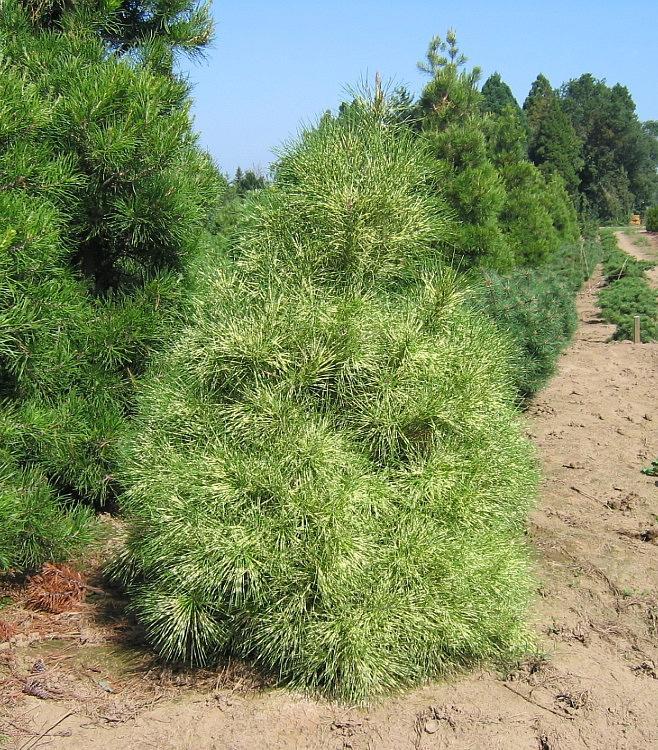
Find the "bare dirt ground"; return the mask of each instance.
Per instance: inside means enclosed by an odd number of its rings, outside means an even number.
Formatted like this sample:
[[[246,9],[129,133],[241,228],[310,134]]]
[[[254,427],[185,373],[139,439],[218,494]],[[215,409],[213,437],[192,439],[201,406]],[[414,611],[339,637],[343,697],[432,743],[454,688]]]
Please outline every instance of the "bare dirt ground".
[[[641,750],[658,747],[658,497],[655,480],[640,473],[658,454],[658,344],[635,345],[609,341],[613,328],[600,322],[596,305],[597,275],[579,295],[580,327],[553,380],[528,410],[528,432],[538,449],[544,477],[539,505],[532,517],[529,532],[537,554],[538,596],[533,616],[541,651],[508,675],[481,672],[421,688],[365,709],[345,708],[264,686],[245,668],[237,664],[215,672],[174,672],[163,668],[134,643],[140,637],[112,597],[92,591],[78,612],[56,615],[37,613],[13,605],[2,610],[5,643],[0,643],[0,728],[11,748],[62,750],[246,750],[271,749],[480,750]],[[658,254],[658,242],[642,247],[620,233],[621,246],[642,258]]]

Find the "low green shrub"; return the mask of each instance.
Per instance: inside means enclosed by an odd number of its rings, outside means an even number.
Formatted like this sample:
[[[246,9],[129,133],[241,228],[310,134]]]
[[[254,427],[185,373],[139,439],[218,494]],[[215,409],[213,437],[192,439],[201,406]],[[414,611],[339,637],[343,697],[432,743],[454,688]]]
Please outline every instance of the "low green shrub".
[[[570,340],[577,326],[576,293],[585,279],[589,278],[596,264],[600,248],[598,243],[592,242],[565,246],[555,253],[550,262],[536,269],[518,269],[504,276],[489,272],[485,274],[477,300],[483,312],[491,317],[499,328],[511,338],[517,353],[517,362],[514,372],[514,384],[522,400],[532,397],[547,381],[554,372],[558,357]]]
[[[654,206],[646,210],[645,225],[647,231],[652,232],[658,232],[658,206]]]
[[[623,278],[644,278],[644,272],[649,269],[654,267],[655,263],[636,259],[620,249],[617,245],[614,234],[607,233],[603,233],[602,239],[603,255],[602,261],[605,280],[609,283],[616,281]]]
[[[561,282],[558,274],[525,270],[519,270],[505,276],[486,274],[482,296],[483,310],[494,320],[501,330],[507,333],[517,348],[518,360],[514,372],[514,382],[522,401],[532,397],[547,381],[554,372],[557,358],[575,331],[577,320],[573,293]]]
[[[656,291],[651,288],[645,279],[634,277],[624,277],[603,288],[599,294],[599,304],[601,308],[603,318],[607,321],[616,325],[617,329],[614,335],[616,339],[632,340],[634,335],[634,317],[639,315],[641,327],[641,338],[643,342],[655,341],[658,337],[658,297]]]
[[[617,325],[615,339],[632,340],[634,336],[634,317],[639,315],[641,327],[641,341],[646,342],[657,340],[658,335],[658,296],[655,290],[651,288],[645,275],[646,269],[654,267],[654,263],[638,260],[619,249],[613,233],[603,231],[603,269],[607,284],[599,293],[598,299],[604,321]]]
[[[642,469],[642,473],[648,476],[658,476],[658,459],[655,459],[649,466]]]
[[[128,527],[127,546],[111,572],[126,585],[135,612],[152,644],[165,658],[204,665],[228,653],[246,659],[292,686],[354,702],[432,678],[461,665],[519,655],[529,644],[523,618],[532,589],[524,537],[525,518],[535,492],[535,465],[517,422],[508,344],[490,321],[468,305],[455,272],[443,270],[436,252],[450,226],[432,183],[432,160],[411,133],[380,116],[380,103],[353,105],[348,115],[325,119],[282,156],[272,188],[247,202],[233,250],[236,265],[208,266],[193,320],[144,383],[130,441],[125,445],[121,476],[127,488],[122,504]]]
[[[598,237],[581,243],[563,245],[544,267],[546,271],[556,273],[573,294],[579,291],[583,283],[590,278],[601,259],[602,251],[602,245]]]

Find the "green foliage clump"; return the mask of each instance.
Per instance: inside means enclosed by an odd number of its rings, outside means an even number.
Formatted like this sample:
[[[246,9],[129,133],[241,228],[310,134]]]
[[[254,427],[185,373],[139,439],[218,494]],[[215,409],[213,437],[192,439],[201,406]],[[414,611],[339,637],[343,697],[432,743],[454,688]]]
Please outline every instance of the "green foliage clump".
[[[506,111],[510,106],[516,113],[521,121],[525,121],[525,116],[522,110],[519,106],[510,88],[502,79],[501,75],[496,72],[487,79],[482,87],[481,94],[482,92],[481,108],[484,112],[499,115]]]
[[[636,259],[620,249],[613,234],[602,231],[603,259],[603,271],[605,279],[609,283],[625,278],[633,278],[644,279],[644,275],[645,271],[655,266],[655,263]]]
[[[642,469],[642,473],[648,476],[658,476],[658,458],[657,460],[652,461],[651,465]]]
[[[1,450],[0,455],[0,520],[0,571],[13,570],[26,571],[38,569],[44,561],[64,561],[84,548],[93,539],[93,524],[89,509],[74,505],[63,508],[60,500],[54,492],[47,478],[34,468],[21,468],[7,451]]]
[[[577,243],[583,233],[582,228],[579,224],[578,215],[575,207],[562,178],[559,174],[555,173],[548,177],[546,181],[545,202],[560,243],[569,245]]]
[[[493,164],[500,169],[512,164],[516,164],[527,160],[527,126],[522,111],[516,106],[506,105],[499,113],[490,113],[484,122],[484,131],[486,139],[488,155]]]
[[[460,665],[517,654],[528,645],[522,618],[532,589],[523,537],[526,513],[534,495],[535,472],[529,449],[516,422],[508,346],[488,320],[468,304],[455,272],[443,268],[438,252],[451,225],[436,187],[433,160],[408,128],[393,124],[378,100],[354,103],[338,118],[327,117],[282,154],[272,187],[249,200],[231,249],[236,263],[207,269],[192,321],[143,385],[133,432],[122,462],[129,540],[113,571],[127,586],[137,615],[156,649],[169,659],[208,664],[224,653],[247,657],[291,686],[356,701],[429,679]]]
[[[658,206],[654,206],[646,210],[645,225],[647,231],[652,232],[658,232]]]
[[[573,293],[577,292],[585,281],[591,277],[597,264],[601,261],[602,251],[602,244],[599,237],[580,243],[568,244],[561,247],[546,268],[558,274],[564,283]]]
[[[564,111],[560,100],[547,78],[540,74],[534,82],[524,105],[530,131],[529,148],[530,159],[546,176],[559,175],[573,199],[577,199],[580,182],[580,173],[583,166],[582,144],[568,116]]]
[[[489,268],[504,272],[518,265],[534,266],[546,262],[561,244],[578,242],[580,233],[573,198],[569,195],[564,177],[555,165],[538,168],[528,159],[528,138],[539,118],[537,106],[530,107],[531,125],[499,74],[493,74],[479,91],[480,68],[465,69],[466,58],[459,52],[454,31],[449,31],[445,41],[435,36],[430,45],[425,61],[418,66],[432,77],[420,96],[417,112],[421,136],[429,145],[436,162],[437,178],[456,220],[445,250],[452,255],[454,264],[461,269],[477,267]],[[573,130],[549,86],[554,102],[567,126]],[[578,168],[569,161],[573,154],[566,154],[565,159],[573,170]]]
[[[556,252],[560,244],[560,238],[555,230],[549,206],[546,183],[544,177],[534,165],[527,161],[523,161],[503,167],[501,171],[507,191],[507,197],[501,219],[508,243],[518,264],[532,266],[542,264]]]
[[[191,129],[185,85],[170,74],[162,75],[145,62],[113,55],[94,23],[82,24],[82,5],[21,3],[7,0],[0,21],[0,397],[0,441],[9,461],[15,511],[6,516],[6,504],[0,511],[0,525],[21,524],[41,497],[52,521],[58,503],[63,525],[84,517],[66,512],[72,500],[102,505],[112,500],[117,490],[114,468],[116,443],[130,413],[135,380],[143,373],[150,353],[163,345],[182,310],[184,269],[197,252],[211,202],[220,184],[210,160],[198,150]],[[2,560],[17,568],[36,555],[12,557],[1,551]],[[61,535],[51,523],[38,524],[33,527]],[[40,547],[45,554],[54,547],[46,537]]]
[[[513,252],[517,265],[537,266],[547,262],[557,253],[561,245],[576,243],[580,237],[576,211],[559,175],[555,174],[547,178],[531,163],[526,160],[517,161],[509,160],[500,170],[506,187],[507,197],[500,219],[507,242]]]
[[[506,197],[504,184],[487,151],[487,138],[485,134],[486,117],[482,112],[482,95],[478,89],[480,71],[477,67],[469,71],[463,69],[467,59],[457,49],[455,32],[449,31],[445,41],[436,36],[430,43],[425,62],[419,64],[420,69],[432,77],[423,91],[419,103],[422,137],[429,146],[436,161],[436,171],[444,194],[456,220],[447,244],[454,257],[455,264],[462,268],[479,265],[499,269],[509,269],[514,263],[514,258],[506,242],[499,221]]]
[[[541,388],[554,373],[557,359],[575,332],[578,318],[575,303],[576,293],[585,279],[589,278],[596,264],[599,251],[598,243],[579,244],[564,246],[544,265],[534,269],[517,269],[503,276],[490,272],[484,274],[479,296],[477,300],[483,313],[491,317],[499,328],[509,336],[516,350],[516,366],[514,370],[514,383],[522,401],[529,399]]]
[[[162,72],[170,72],[176,53],[198,54],[211,42],[213,26],[209,3],[202,3],[192,0],[102,0],[5,0],[7,15],[13,14],[15,8],[22,11],[21,19],[27,16],[34,27],[61,32],[93,28],[106,47],[115,55],[133,54],[142,57],[146,56]]]
[[[528,159],[528,124],[525,114],[514,97],[511,90],[498,73],[494,73],[487,80],[482,88],[481,110],[486,116],[484,122],[484,129],[487,140],[487,147],[490,159],[498,168]]]
[[[656,144],[656,129],[649,123],[643,125],[638,119],[633,100],[627,88],[619,84],[609,87],[604,81],[595,79],[590,73],[564,84],[560,92],[560,101],[582,144],[583,165],[580,171],[580,193],[583,213],[603,222],[626,224],[633,208],[643,210],[651,201],[658,185],[656,170],[658,163],[658,148]]]
[[[632,340],[634,335],[634,317],[639,315],[641,326],[641,338],[643,342],[655,341],[658,337],[658,303],[656,291],[651,288],[645,280],[635,277],[623,277],[601,290],[599,294],[599,304],[601,308],[603,318],[607,321],[616,325],[615,339],[621,339]]]
[[[602,238],[604,248],[603,269],[607,284],[599,293],[598,299],[603,319],[617,326],[614,338],[630,340],[634,339],[634,316],[640,316],[641,332],[641,341],[646,342],[658,340],[658,293],[651,288],[645,275],[645,270],[656,265],[650,262],[637,260],[618,248],[614,235],[607,231]]]

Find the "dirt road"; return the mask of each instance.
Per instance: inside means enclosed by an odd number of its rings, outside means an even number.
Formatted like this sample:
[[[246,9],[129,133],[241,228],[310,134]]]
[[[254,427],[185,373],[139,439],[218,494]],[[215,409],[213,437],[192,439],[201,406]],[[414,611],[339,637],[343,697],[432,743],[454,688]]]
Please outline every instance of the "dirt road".
[[[254,688],[247,672],[194,676],[153,669],[146,674],[142,663],[126,664],[125,649],[115,644],[126,637],[123,621],[91,605],[84,612],[44,621],[26,613],[14,615],[22,635],[0,654],[12,676],[3,683],[6,695],[13,688],[22,699],[11,714],[15,747],[57,750],[196,750],[321,749],[434,750],[439,748],[521,750],[638,750],[658,746],[658,488],[640,470],[658,455],[658,344],[635,345],[609,341],[613,328],[598,321],[595,277],[579,295],[580,327],[573,343],[561,359],[558,374],[528,409],[528,432],[537,447],[544,475],[540,504],[531,519],[530,532],[537,554],[539,591],[533,616],[542,652],[506,677],[483,672],[428,686],[363,710],[320,703],[280,690]],[[30,670],[52,693],[45,699],[19,693]],[[639,248],[621,234],[624,248],[641,256],[651,248]],[[28,726],[34,734],[18,734]]]

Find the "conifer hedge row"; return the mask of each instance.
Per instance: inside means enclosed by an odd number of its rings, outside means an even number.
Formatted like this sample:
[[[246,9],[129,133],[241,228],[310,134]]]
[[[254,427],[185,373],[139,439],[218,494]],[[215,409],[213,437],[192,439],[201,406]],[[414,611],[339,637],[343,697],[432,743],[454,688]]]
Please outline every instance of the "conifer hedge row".
[[[462,269],[484,267],[505,273],[518,266],[538,266],[545,262],[563,245],[577,242],[579,235],[578,219],[573,201],[566,189],[564,180],[558,172],[543,172],[528,160],[527,124],[509,89],[494,95],[491,84],[479,90],[480,68],[466,69],[467,58],[459,52],[455,32],[449,32],[445,40],[436,37],[431,41],[425,60],[418,65],[431,79],[423,90],[415,112],[417,130],[422,141],[426,142],[434,159],[437,180],[455,221],[443,248],[446,256]]]
[[[493,319],[501,331],[509,335],[515,350],[514,382],[522,402],[526,401],[537,393],[554,373],[558,357],[570,341],[577,327],[576,295],[582,284],[592,273],[601,255],[601,244],[596,240],[570,245],[564,245],[542,265],[536,268],[519,268],[504,276],[490,271],[484,272],[481,284],[475,283],[479,293],[476,298],[482,312]]]
[[[651,287],[645,275],[646,270],[653,267],[655,263],[635,259],[618,247],[614,234],[609,231],[602,233],[603,253],[603,270],[607,284],[600,292],[598,298],[604,320],[616,325],[615,338],[630,340],[634,339],[635,316],[640,316],[641,341],[646,342],[658,340],[658,292]]]

